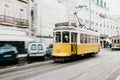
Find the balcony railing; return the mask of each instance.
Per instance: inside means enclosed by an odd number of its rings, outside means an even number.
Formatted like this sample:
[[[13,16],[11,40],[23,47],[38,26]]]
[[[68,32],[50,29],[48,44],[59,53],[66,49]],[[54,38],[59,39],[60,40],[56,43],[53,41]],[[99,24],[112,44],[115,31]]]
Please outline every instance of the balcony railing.
[[[0,24],[5,25],[7,25],[12,26],[10,25],[15,26],[26,28],[25,27],[27,28],[28,26],[28,20],[26,20],[18,18],[10,17],[11,16],[0,15]]]
[[[17,26],[21,27],[23,26],[25,26],[23,27],[28,26],[28,20],[21,19],[17,18],[19,19],[16,19],[16,22]]]
[[[25,3],[28,3],[28,0],[17,0]]]
[[[5,24],[8,25],[6,24],[11,25],[15,24],[15,18],[13,17],[8,16],[0,15],[0,24]]]

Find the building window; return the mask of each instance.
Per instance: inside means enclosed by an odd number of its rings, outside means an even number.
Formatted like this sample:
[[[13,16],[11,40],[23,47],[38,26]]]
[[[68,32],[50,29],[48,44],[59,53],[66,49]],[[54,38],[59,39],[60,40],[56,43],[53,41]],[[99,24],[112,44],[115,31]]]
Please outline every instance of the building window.
[[[10,10],[10,5],[6,4],[4,6],[4,15],[6,16],[10,16],[11,11]]]
[[[106,2],[104,2],[104,8],[106,8]]]
[[[99,0],[97,0],[96,3],[98,6],[99,4]]]
[[[103,1],[101,0],[100,6],[103,7]]]
[[[87,20],[85,20],[85,23],[89,23],[89,21]]]
[[[21,19],[25,19],[25,16],[24,9],[20,9],[19,12],[19,18]]]
[[[96,21],[96,26],[98,26],[98,23]]]
[[[83,22],[83,20],[84,19],[80,18],[80,21]]]
[[[5,4],[5,7],[7,8],[11,7],[7,4]]]
[[[98,12],[96,12],[96,15],[98,15]]]
[[[94,25],[94,21],[91,21],[91,24]]]
[[[94,13],[94,10],[92,10],[91,13]]]

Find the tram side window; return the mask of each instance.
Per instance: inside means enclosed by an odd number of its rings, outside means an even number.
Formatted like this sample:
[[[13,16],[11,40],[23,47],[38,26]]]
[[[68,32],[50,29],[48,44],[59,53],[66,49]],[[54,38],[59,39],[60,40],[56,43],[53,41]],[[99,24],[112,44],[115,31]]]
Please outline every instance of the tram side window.
[[[97,38],[97,44],[98,42],[98,36]]]
[[[94,36],[94,43],[96,43],[96,36]]]
[[[84,43],[83,40],[83,34],[80,34],[80,43]]]
[[[91,36],[89,35],[87,35],[87,43],[91,43]]]
[[[54,38],[53,36],[53,42],[56,42],[56,36],[55,38],[56,33],[54,31],[53,34]]]
[[[114,43],[116,43],[116,39],[114,39]]]
[[[118,38],[118,43],[120,43],[119,40]]]
[[[69,43],[69,32],[63,32],[63,36],[62,39],[63,43]]]
[[[94,36],[92,34],[92,43],[94,43]]]
[[[61,42],[61,32],[56,32],[56,40],[57,44],[59,42]]]
[[[95,36],[95,43],[97,43],[97,36]]]
[[[72,32],[71,35],[71,42],[77,42],[77,34]]]
[[[83,37],[83,42],[86,43],[87,43],[87,34],[84,34]]]
[[[112,43],[114,43],[114,40],[112,38]]]

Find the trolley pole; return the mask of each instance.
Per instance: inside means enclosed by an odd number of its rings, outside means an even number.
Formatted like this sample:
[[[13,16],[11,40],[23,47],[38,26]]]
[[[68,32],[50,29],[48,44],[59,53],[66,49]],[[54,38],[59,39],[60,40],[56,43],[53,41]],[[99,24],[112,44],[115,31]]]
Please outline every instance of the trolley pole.
[[[79,26],[83,26],[81,23],[77,14],[79,10],[75,12],[74,13],[74,14],[79,24]],[[80,6],[76,7],[76,9],[79,8],[81,9],[88,6],[85,5],[78,5]]]

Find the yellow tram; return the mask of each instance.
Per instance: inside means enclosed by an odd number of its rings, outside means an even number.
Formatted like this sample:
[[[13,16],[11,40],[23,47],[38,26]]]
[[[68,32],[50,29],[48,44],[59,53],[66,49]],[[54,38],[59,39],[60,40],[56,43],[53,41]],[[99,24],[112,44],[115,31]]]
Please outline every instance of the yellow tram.
[[[112,44],[111,49],[114,50],[116,49],[120,49],[120,35],[116,36],[113,36],[112,39]]]
[[[98,32],[93,31],[89,30],[76,27],[72,26],[59,26],[55,28],[53,32],[54,37],[53,52],[52,56],[54,61],[64,61],[68,59],[75,58],[78,56],[83,56],[89,54],[89,55],[96,54],[100,51],[100,47],[99,40]]]

